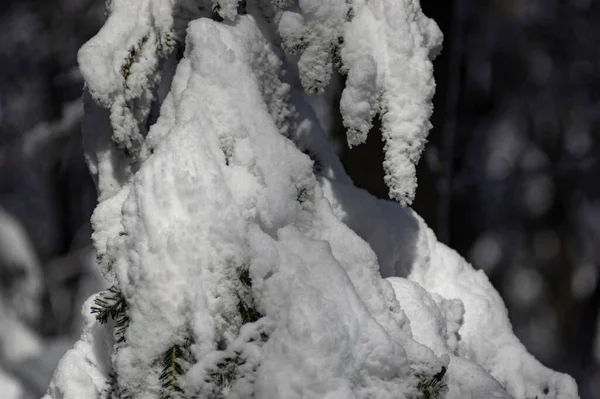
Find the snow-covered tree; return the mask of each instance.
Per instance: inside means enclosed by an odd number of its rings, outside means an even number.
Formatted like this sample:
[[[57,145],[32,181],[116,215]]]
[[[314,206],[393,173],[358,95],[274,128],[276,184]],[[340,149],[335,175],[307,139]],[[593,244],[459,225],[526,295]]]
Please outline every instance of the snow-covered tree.
[[[112,288],[90,298],[83,307],[84,325],[80,341],[63,357],[45,398],[331,398],[578,398],[573,378],[545,368],[515,338],[502,300],[482,272],[477,272],[457,254],[436,240],[432,232],[410,208],[416,186],[415,167],[426,140],[434,88],[431,59],[440,49],[442,35],[434,22],[423,15],[417,0],[248,0],[114,0],[107,3],[108,18],[102,30],[79,51],[79,63],[86,82],[83,134],[87,161],[98,188],[99,201],[92,218],[97,264]],[[310,96],[325,91],[334,67],[348,78],[339,103],[350,146],[363,143],[375,117],[380,119],[385,145],[386,182],[396,202],[380,200],[355,187],[345,173],[312,109]]]

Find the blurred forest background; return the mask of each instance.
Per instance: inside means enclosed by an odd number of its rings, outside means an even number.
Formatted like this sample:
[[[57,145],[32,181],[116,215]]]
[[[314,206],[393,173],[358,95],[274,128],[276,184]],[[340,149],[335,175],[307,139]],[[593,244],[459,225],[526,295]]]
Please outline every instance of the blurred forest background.
[[[600,160],[600,2],[591,0],[421,0],[425,13],[437,21],[445,35],[444,49],[434,63],[437,88],[430,140],[419,167],[419,187],[414,207],[442,239],[488,275],[505,300],[517,335],[534,355],[549,366],[575,376],[583,399],[600,399],[600,278]],[[5,392],[22,392],[25,399],[42,396],[58,360],[79,335],[81,303],[91,294],[107,287],[95,270],[89,220],[96,201],[95,188],[85,165],[80,135],[82,79],[77,68],[76,50],[99,29],[104,20],[103,0],[1,0],[0,5],[0,383]],[[376,125],[366,144],[351,150],[339,144],[341,158],[356,184],[385,199],[387,192],[383,182],[381,138]],[[345,140],[337,107],[339,89],[332,101],[318,100],[330,108],[324,120],[334,139]]]

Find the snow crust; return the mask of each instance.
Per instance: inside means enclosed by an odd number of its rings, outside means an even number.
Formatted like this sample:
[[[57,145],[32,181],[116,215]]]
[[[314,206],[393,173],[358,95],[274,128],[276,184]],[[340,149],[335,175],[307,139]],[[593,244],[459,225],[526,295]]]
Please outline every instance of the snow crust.
[[[99,188],[99,202],[92,219],[99,268],[126,300],[128,321],[123,342],[115,342],[110,325],[99,325],[89,313],[95,295],[83,306],[84,326],[81,340],[62,359],[45,398],[159,398],[163,392],[160,358],[176,344],[190,351],[181,380],[182,397],[279,398],[419,398],[419,379],[436,377],[448,387],[439,392],[447,398],[578,398],[573,379],[545,368],[529,355],[513,334],[503,302],[482,272],[478,272],[438,241],[417,214],[397,203],[379,200],[356,188],[343,170],[306,99],[281,72],[284,67],[277,39],[266,32],[276,24],[286,47],[303,51],[298,64],[300,81],[318,90],[327,84],[333,59],[330,51],[338,47],[349,78],[341,102],[351,145],[363,141],[375,114],[381,113],[386,141],[386,168],[392,196],[404,204],[411,201],[415,186],[414,167],[426,138],[433,85],[429,56],[439,47],[441,36],[435,24],[423,16],[417,1],[301,1],[289,11],[280,11],[282,2],[247,2],[247,15],[236,15],[235,2],[218,1],[222,24],[204,17],[187,2],[178,4],[165,0],[113,1],[105,28],[80,51],[79,60],[87,85],[83,131],[87,160]],[[173,31],[175,45],[185,35],[183,58],[161,50]],[[240,359],[227,382],[212,378],[229,359]],[[256,319],[246,320],[240,311],[240,303],[255,310]],[[161,107],[156,122],[151,121],[152,107]],[[177,24],[186,18],[190,21],[185,34]],[[267,3],[278,10],[274,19],[265,9]],[[132,47],[137,55],[129,65]]]

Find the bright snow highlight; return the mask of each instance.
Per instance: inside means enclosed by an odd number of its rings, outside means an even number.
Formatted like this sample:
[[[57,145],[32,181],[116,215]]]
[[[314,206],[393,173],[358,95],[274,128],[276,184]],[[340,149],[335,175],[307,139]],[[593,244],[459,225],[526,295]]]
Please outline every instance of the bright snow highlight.
[[[303,94],[297,91],[281,48],[300,53],[297,77],[308,92],[321,92],[328,83],[334,65],[348,76],[340,105],[351,145],[363,142],[376,114],[382,118],[386,153],[387,182],[392,196],[403,204],[411,203],[416,185],[415,168],[427,134],[434,83],[429,58],[440,47],[441,35],[434,22],[423,16],[417,1],[302,1],[291,5],[284,1],[252,1],[174,2],[166,0],[113,0],[105,27],[80,51],[80,65],[87,84],[86,113],[83,131],[88,161],[101,193],[92,221],[99,266],[114,288],[89,299],[83,309],[85,323],[81,340],[62,359],[46,398],[327,398],[331,399],[444,397],[449,398],[577,398],[574,380],[545,368],[527,353],[513,334],[502,301],[482,272],[476,272],[461,257],[439,243],[416,214],[396,203],[378,200],[353,186],[340,165]]]

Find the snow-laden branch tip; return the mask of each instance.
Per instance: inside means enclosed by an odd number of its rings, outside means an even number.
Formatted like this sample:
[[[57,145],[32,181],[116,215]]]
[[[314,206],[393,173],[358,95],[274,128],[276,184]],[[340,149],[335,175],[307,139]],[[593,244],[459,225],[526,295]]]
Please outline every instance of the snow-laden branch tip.
[[[353,186],[327,141],[311,109],[290,82],[299,77],[307,90],[318,92],[327,85],[334,64],[349,75],[341,106],[351,145],[363,142],[376,114],[383,119],[387,180],[393,197],[404,204],[411,202],[416,184],[414,169],[426,137],[433,84],[429,54],[439,45],[441,36],[435,24],[423,16],[417,1],[376,1],[302,0],[285,11],[286,0],[247,1],[244,8],[231,1],[113,0],[111,14],[103,30],[79,52],[88,90],[83,132],[88,160],[99,185],[99,202],[92,219],[99,266],[113,287],[109,293],[88,299],[83,337],[62,360],[45,399],[180,397],[382,399],[402,398],[526,397],[541,396],[547,387],[549,397],[575,399],[578,395],[571,378],[544,368],[525,351],[511,331],[503,303],[487,279],[437,242],[419,218],[396,203],[377,200]],[[300,52],[299,76],[286,77],[279,39],[272,31],[280,32],[285,50]],[[171,32],[186,45],[161,64],[160,38]],[[160,110],[156,121],[143,116],[151,96]],[[521,377],[509,372],[510,353],[526,370]],[[165,95],[154,85],[154,77],[163,76]],[[125,114],[132,116],[133,125],[116,123]],[[409,276],[411,280],[382,278],[380,274]],[[148,123],[147,133],[129,127]],[[178,24],[183,20],[189,21],[185,33]]]
[[[319,93],[329,82],[334,64],[347,77],[341,100],[340,108],[347,133],[348,144],[352,146],[364,143],[373,125],[373,118],[379,117],[382,122],[385,158],[384,163],[385,181],[389,188],[390,197],[405,205],[413,201],[417,184],[416,177],[416,165],[422,153],[431,124],[432,102],[435,86],[430,58],[436,55],[441,47],[442,35],[435,22],[424,15],[417,1],[408,0],[348,1],[344,0],[312,1],[299,2],[299,13],[285,11],[279,20],[279,31],[286,49],[302,52],[298,63],[302,83],[307,91]]]

